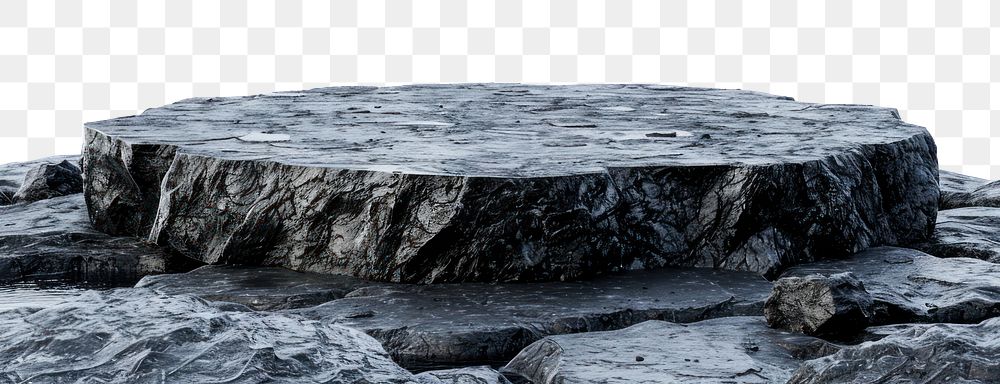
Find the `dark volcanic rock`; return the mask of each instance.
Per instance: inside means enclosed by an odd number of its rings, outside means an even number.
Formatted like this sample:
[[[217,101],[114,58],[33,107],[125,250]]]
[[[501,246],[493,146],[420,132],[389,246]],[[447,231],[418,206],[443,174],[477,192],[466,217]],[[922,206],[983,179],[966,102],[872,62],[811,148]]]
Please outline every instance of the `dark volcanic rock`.
[[[967,257],[980,259],[1000,264],[1000,208],[988,207],[967,207],[939,211],[934,236],[926,243],[915,244],[914,247],[930,254],[941,257]]]
[[[375,340],[357,330],[271,313],[252,312],[238,305],[214,306],[191,296],[167,296],[140,289],[129,289],[106,292],[88,292],[73,300],[35,312],[17,311],[0,312],[0,383],[206,383],[210,382],[241,383],[406,383],[417,382],[412,374],[393,363]]]
[[[314,306],[343,297],[348,293],[363,286],[370,286],[375,284],[349,276],[329,275],[297,272],[279,268],[234,266],[217,266],[209,265],[181,274],[170,274],[147,276],[136,284],[136,288],[149,288],[161,293],[174,294],[193,294],[207,300],[239,303],[256,310],[279,310]]]
[[[648,321],[622,330],[553,336],[548,337],[527,347],[501,370],[506,373],[520,375],[538,384],[577,383],[783,383],[805,359],[810,359],[834,352],[837,347],[816,338],[770,329],[760,317],[735,317],[709,320],[691,324],[677,324],[660,321]]]
[[[431,371],[421,373],[415,376],[421,384],[510,384],[509,380],[495,370],[487,366],[473,367]]]
[[[937,324],[910,324],[875,328],[872,332],[885,335],[882,339],[844,348],[832,355],[807,362],[795,372],[789,384],[847,383],[885,383],[968,384],[979,383],[983,384],[1000,382],[1000,328],[1000,319],[991,319],[975,325]]]
[[[14,196],[22,184],[27,173],[31,170],[46,164],[58,164],[66,161],[77,162],[79,159],[79,155],[74,156],[59,156],[49,157],[27,162],[11,163],[0,165],[0,205],[14,204]]]
[[[971,199],[971,192],[988,183],[988,180],[949,171],[939,170],[939,177],[940,199],[940,209],[944,210],[956,208],[968,205],[968,200]]]
[[[771,295],[765,303],[764,313],[769,325],[773,327],[814,336],[837,338],[852,337],[867,326],[874,310],[874,304],[871,296],[865,289],[864,284],[859,281],[850,273],[841,273],[828,276],[820,275],[811,275],[803,277],[788,277],[777,280]]]
[[[650,319],[689,322],[722,316],[759,315],[772,285],[754,273],[720,271],[708,269],[667,269],[654,271],[636,271],[579,282],[488,284],[393,285],[360,289],[345,297],[316,307],[293,311],[309,317],[361,329],[378,339],[397,362],[410,369],[420,370],[483,364],[503,364],[527,345],[546,335],[619,329]]]
[[[391,87],[343,87],[235,98],[189,99],[134,116],[87,124],[84,160],[85,191],[95,227],[109,233],[145,236],[205,262],[277,265],[301,271],[350,274],[368,279],[403,282],[515,281],[579,279],[613,270],[662,266],[700,266],[774,273],[782,267],[822,256],[845,256],[873,245],[920,242],[931,234],[938,202],[936,147],[926,129],[901,122],[895,110],[863,106],[807,104],[755,92],[642,85],[528,86],[466,84]]]
[[[843,272],[851,272],[862,282],[876,304],[871,319],[871,324],[884,324],[914,322],[936,322],[975,323],[1000,314],[1000,265],[969,258],[939,258],[911,249],[887,247],[877,247],[860,253],[849,259],[824,261],[793,267],[782,276],[806,276],[814,274],[828,275]],[[802,302],[806,306],[812,303]]]
[[[62,196],[83,193],[83,180],[80,168],[67,160],[65,160],[57,164],[41,164],[28,171],[22,184],[14,196],[14,202],[30,202]]]
[[[35,281],[54,281],[109,286],[131,286],[144,275],[187,270],[194,267],[195,262],[156,246],[151,246],[131,237],[113,237],[94,230],[89,222],[82,193],[48,199],[25,204],[17,204],[0,207],[0,284]]]

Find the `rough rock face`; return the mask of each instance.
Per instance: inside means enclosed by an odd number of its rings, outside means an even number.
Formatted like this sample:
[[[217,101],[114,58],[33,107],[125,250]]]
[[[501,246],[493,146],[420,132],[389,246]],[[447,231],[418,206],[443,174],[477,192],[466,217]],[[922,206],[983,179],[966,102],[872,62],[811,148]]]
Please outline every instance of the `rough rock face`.
[[[660,321],[648,321],[622,330],[568,335],[550,336],[527,347],[501,370],[506,373],[520,375],[537,384],[580,383],[783,383],[804,360],[835,352],[836,347],[819,339],[770,329],[760,317],[735,317],[709,320],[691,324],[677,324]]]
[[[862,252],[849,259],[823,261],[795,267],[787,271],[783,276],[806,276],[816,274],[828,275],[843,272],[850,272],[862,282],[874,301],[874,315],[870,318],[872,324],[884,324],[916,322],[976,323],[1000,314],[1000,265],[969,258],[938,258],[916,250],[890,247],[877,247]]]
[[[618,329],[652,319],[679,322],[691,322],[715,317],[741,315],[759,315],[772,285],[754,273],[720,271],[708,269],[666,269],[654,271],[636,271],[579,282],[488,284],[391,285],[358,289],[344,298],[311,308],[293,311],[308,317],[363,330],[380,341],[396,362],[410,369],[421,370],[484,364],[503,364],[524,347],[546,335]]]
[[[405,282],[514,281],[578,279],[613,270],[669,265],[713,267],[773,274],[781,267],[826,256],[848,255],[872,245],[920,242],[931,234],[938,202],[936,147],[925,129],[901,122],[894,110],[864,106],[807,104],[755,92],[639,85],[524,86],[472,84],[381,88],[343,87],[235,98],[189,99],[135,116],[87,124],[84,159],[85,191],[93,222],[103,232],[147,237],[205,262],[278,265],[297,270],[349,274],[375,280]]]
[[[941,324],[923,325],[911,324],[887,327],[874,331],[886,334],[882,339],[844,348],[832,355],[807,362],[795,372],[789,384],[845,383],[914,383],[943,384],[948,383],[983,384],[1000,382],[1000,322],[1000,317],[974,325]]]
[[[777,280],[771,295],[765,303],[764,314],[768,324],[773,327],[814,336],[836,338],[852,337],[866,327],[874,313],[874,303],[863,284],[850,273],[840,273],[828,276],[818,275],[811,275],[803,277],[788,277]]]
[[[136,284],[136,288],[148,288],[161,293],[172,294],[194,294],[205,300],[231,302],[245,305],[255,310],[277,310],[310,307],[343,297],[350,292],[364,286],[370,286],[375,284],[347,276],[319,274],[296,272],[280,268],[233,266],[219,266],[209,265],[181,274],[170,274],[146,276]]]
[[[55,197],[83,193],[83,182],[81,169],[70,162],[65,160],[57,164],[41,164],[27,172],[22,184],[14,196],[14,202],[31,202]]]
[[[481,366],[479,367],[470,367],[454,369],[430,371],[417,374],[416,377],[421,384],[510,384],[510,381],[497,371],[487,366]]]
[[[113,237],[96,231],[90,226],[82,193],[23,204],[17,204],[0,207],[0,284],[37,281],[58,281],[91,285],[114,286],[131,286],[144,275],[159,273],[185,271],[194,267],[195,262],[158,247],[147,245],[132,237]]]
[[[299,383],[303,382],[354,383],[408,383],[417,381],[410,373],[394,364],[375,340],[356,330],[282,315],[254,312],[237,305],[213,306],[191,296],[163,296],[146,290],[131,289],[106,292],[89,292],[72,301],[34,312],[18,311],[0,312],[0,362],[0,383],[45,382],[157,383],[166,382],[191,383],[221,382],[232,383]]]
[[[79,160],[79,156],[54,156],[27,162],[11,163],[0,165],[0,206],[14,204],[14,196],[22,184],[27,173],[31,170],[45,164],[58,164],[64,161],[68,161],[75,162]]]
[[[939,177],[940,201],[940,209],[944,210],[968,206],[968,200],[971,199],[971,192],[988,183],[988,180],[949,171],[939,170]]]
[[[1000,208],[986,207],[967,207],[939,211],[937,222],[933,237],[926,243],[915,244],[914,247],[930,254],[941,257],[967,257],[980,259],[1000,264]]]

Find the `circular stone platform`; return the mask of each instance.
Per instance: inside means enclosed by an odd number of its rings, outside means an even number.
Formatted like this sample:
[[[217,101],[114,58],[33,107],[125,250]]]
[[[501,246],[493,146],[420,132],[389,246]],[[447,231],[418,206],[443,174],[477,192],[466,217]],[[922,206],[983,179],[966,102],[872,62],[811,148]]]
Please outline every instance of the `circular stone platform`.
[[[348,273],[368,278],[398,281],[539,280],[577,278],[609,270],[667,265],[705,266],[773,273],[781,266],[828,255],[843,255],[869,246],[925,238],[933,226],[938,192],[935,147],[926,130],[900,121],[895,110],[865,106],[807,104],[755,92],[645,85],[528,86],[467,84],[390,87],[343,87],[233,98],[189,99],[134,116],[86,124],[86,194],[95,225],[104,231],[145,236],[203,261],[273,264],[308,271]]]

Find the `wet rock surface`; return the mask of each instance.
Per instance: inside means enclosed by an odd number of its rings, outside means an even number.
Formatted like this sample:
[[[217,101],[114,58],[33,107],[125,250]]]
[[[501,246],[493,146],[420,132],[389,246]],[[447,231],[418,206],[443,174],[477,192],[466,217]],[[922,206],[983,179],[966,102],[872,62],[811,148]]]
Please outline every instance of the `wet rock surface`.
[[[509,380],[497,371],[487,366],[481,366],[479,367],[470,367],[453,369],[430,371],[425,372],[415,375],[421,384],[510,384]]]
[[[281,268],[209,265],[181,274],[165,274],[145,277],[136,284],[136,288],[147,288],[161,293],[172,294],[193,294],[205,300],[231,302],[245,305],[255,310],[277,310],[310,307],[341,298],[350,292],[362,287],[376,284],[348,276],[328,275],[297,272]]]
[[[14,202],[32,202],[62,196],[83,193],[83,182],[82,173],[79,167],[67,160],[65,160],[57,164],[40,164],[28,171],[22,184],[14,196]]]
[[[945,210],[967,206],[968,202],[971,198],[971,192],[990,182],[984,179],[949,171],[939,170],[939,177],[940,201],[940,209]]]
[[[938,258],[916,250],[890,247],[879,247],[867,250],[845,260],[830,260],[794,267],[782,276],[807,276],[815,274],[829,275],[844,272],[851,272],[864,286],[874,301],[874,314],[870,319],[872,324],[924,322],[976,323],[1000,314],[1000,265],[969,258]],[[802,305],[812,305],[807,300]]]
[[[640,85],[529,86],[468,84],[379,88],[343,87],[235,98],[189,99],[134,116],[87,124],[84,160],[85,190],[94,225],[104,232],[149,238],[204,262],[270,265],[304,271],[350,274],[368,279],[399,282],[525,281],[579,279],[614,270],[670,265],[712,267],[772,274],[786,266],[824,256],[848,255],[872,245],[908,243],[925,239],[933,226],[938,199],[936,149],[926,129],[901,122],[894,110],[863,106],[807,104],[755,92]]]
[[[292,311],[307,317],[363,330],[380,341],[397,362],[410,369],[421,370],[481,364],[502,365],[527,345],[547,335],[619,329],[650,319],[689,322],[724,316],[759,315],[772,285],[754,273],[719,271],[704,269],[666,269],[655,271],[637,271],[580,282],[546,283],[488,284],[393,285],[360,289],[343,298],[316,307]]]
[[[874,302],[862,283],[850,273],[839,273],[828,276],[820,275],[810,275],[802,277],[788,277],[777,280],[770,296],[765,303],[764,314],[768,324],[772,327],[810,335],[837,339],[854,337],[869,324],[869,320],[874,314]]]
[[[761,317],[733,317],[708,320],[690,324],[677,324],[660,321],[648,321],[622,330],[553,336],[548,337],[529,346],[501,370],[505,373],[522,376],[537,384],[570,383],[781,383],[788,379],[804,360],[818,357],[836,351],[835,346],[816,338],[770,329]]]
[[[918,383],[939,384],[952,383],[983,384],[1000,382],[1000,325],[1000,319],[994,318],[978,324],[909,324],[874,328],[871,332],[885,336],[879,340],[844,348],[829,356],[809,361],[796,371],[789,383],[794,384],[845,383]]]
[[[59,156],[49,157],[32,161],[4,164],[0,165],[0,206],[14,204],[14,196],[22,185],[27,174],[31,170],[45,164],[58,164],[64,161],[78,162],[80,158],[79,154],[72,156]]]
[[[189,296],[164,296],[147,290],[132,289],[107,292],[88,292],[71,301],[37,311],[0,311],[0,365],[0,383],[49,383],[82,382],[123,383],[198,382],[259,383],[343,382],[374,383],[404,383],[417,382],[413,375],[392,362],[377,341],[356,330],[277,314],[254,312],[237,305],[215,306]]]
[[[988,207],[966,207],[939,211],[936,228],[930,241],[914,245],[914,247],[930,254],[941,257],[966,257],[979,259],[1000,264],[1000,208]]]

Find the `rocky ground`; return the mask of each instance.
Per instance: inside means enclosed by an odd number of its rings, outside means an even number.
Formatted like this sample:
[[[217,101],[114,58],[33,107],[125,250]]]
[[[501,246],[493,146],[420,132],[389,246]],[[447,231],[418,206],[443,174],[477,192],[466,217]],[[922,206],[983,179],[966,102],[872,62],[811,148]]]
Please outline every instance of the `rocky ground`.
[[[381,383],[1000,383],[1000,279],[998,222],[989,181],[941,171],[939,188],[933,143],[922,129],[899,122],[891,110],[857,106],[816,106],[749,92],[652,87],[536,87],[471,85],[453,93],[437,87],[331,89],[257,97],[188,100],[134,117],[91,124],[82,172],[75,156],[0,166],[0,383],[324,382]],[[421,155],[418,149],[442,139],[441,129],[467,147],[486,134],[509,139],[518,132],[533,132],[554,146],[518,148],[512,156],[566,155],[567,164],[535,163],[521,170],[486,160],[500,152],[467,155],[461,163],[428,155],[393,169],[377,169],[396,147]],[[523,121],[494,115],[495,125],[459,108],[477,103],[533,111]],[[604,164],[628,170],[629,178],[602,184],[577,172]],[[653,146],[669,151],[692,150],[677,158],[613,157],[650,151]],[[151,128],[201,132],[166,144]],[[497,185],[470,176],[455,185],[454,171],[477,168]],[[322,124],[332,124],[344,140],[334,142],[316,135]],[[656,114],[675,117],[676,126],[651,127]],[[815,148],[790,144],[816,130]],[[693,164],[690,159],[715,153],[718,164]],[[443,95],[435,106],[415,103],[428,94]],[[415,223],[428,233],[392,234]],[[449,266],[445,256],[466,251],[455,263],[483,262]],[[764,164],[764,143],[771,143],[774,162]],[[317,185],[355,186],[354,195]],[[485,235],[480,243],[462,243],[469,232]],[[529,185],[512,179],[537,177],[548,181]],[[769,137],[741,150],[735,142]],[[677,235],[685,245],[663,250]],[[284,117],[307,128],[276,124]],[[341,173],[322,169],[332,164],[345,166]],[[774,194],[793,184],[789,197]],[[580,158],[588,150],[606,157]],[[284,165],[274,156],[292,153]]]

